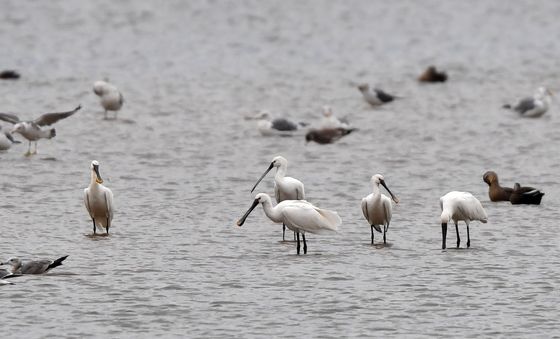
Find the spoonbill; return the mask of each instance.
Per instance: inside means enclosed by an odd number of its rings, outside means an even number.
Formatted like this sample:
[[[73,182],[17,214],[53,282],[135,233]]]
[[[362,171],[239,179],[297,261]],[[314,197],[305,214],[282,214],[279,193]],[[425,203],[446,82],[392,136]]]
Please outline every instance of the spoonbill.
[[[319,208],[304,200],[284,200],[273,207],[270,196],[264,193],[260,193],[256,195],[252,205],[237,223],[238,226],[242,226],[248,216],[255,208],[258,204],[262,204],[266,216],[272,221],[276,223],[283,223],[297,234],[297,254],[300,255],[300,232],[302,235],[304,255],[307,253],[307,247],[305,235],[306,232],[317,234],[330,231],[337,232],[342,220],[336,212]]]
[[[288,162],[283,156],[277,156],[273,158],[267,170],[263,173],[251,190],[251,194],[269,171],[276,167],[277,169],[274,179],[275,183],[274,187],[276,202],[279,203],[285,200],[305,200],[305,194],[303,182],[291,177],[286,177]],[[285,241],[285,231],[286,227],[283,223],[283,241]],[[296,236],[294,232],[294,240]]]
[[[96,227],[105,228],[107,236],[109,233],[109,228],[110,228],[113,216],[113,195],[111,190],[103,185],[102,186],[103,181],[99,173],[99,161],[93,160],[91,164],[91,178],[89,186],[84,189],[84,203],[93,223],[93,234],[96,235]]]
[[[440,198],[440,206],[442,210],[441,216],[442,230],[442,249],[446,248],[447,225],[450,220],[454,220],[457,236],[457,248],[459,248],[460,243],[460,239],[458,227],[458,223],[461,219],[466,223],[467,229],[467,247],[470,247],[469,223],[473,220],[477,220],[487,224],[487,215],[479,200],[470,193],[466,192],[453,191],[448,193]]]
[[[50,139],[56,136],[56,132],[54,128],[48,129],[42,129],[43,126],[49,126],[60,120],[68,117],[72,115],[76,112],[81,109],[81,104],[72,110],[65,112],[45,113],[35,120],[25,121],[21,121],[16,115],[7,113],[0,113],[0,120],[2,120],[14,124],[11,133],[19,133],[26,139],[29,141],[29,146],[26,155],[37,154],[37,143],[39,139],[44,138]],[[33,153],[31,151],[31,142],[35,142],[35,149]]]
[[[486,171],[483,176],[483,180],[488,184],[489,188],[489,196],[490,200],[494,202],[501,201],[510,201],[510,197],[514,189],[508,187],[504,187],[500,186],[498,176],[495,172],[491,171]]]
[[[531,117],[535,118],[541,116],[547,112],[551,103],[552,92],[545,87],[539,87],[534,93],[533,97],[529,97],[522,99],[512,108],[511,105],[504,105],[503,108],[511,108],[525,117]]]
[[[99,96],[101,100],[101,104],[105,111],[105,115],[104,119],[108,119],[108,111],[115,111],[115,115],[114,120],[117,116],[117,112],[122,108],[124,102],[124,98],[122,94],[116,86],[105,81],[96,81],[93,86],[93,90],[96,95]]]
[[[385,104],[390,102],[397,98],[396,96],[389,94],[380,89],[375,88],[371,91],[369,84],[359,84],[358,88],[362,94],[365,101],[369,103],[372,106],[377,106]]]
[[[380,226],[384,225],[383,236],[384,245],[386,243],[386,234],[388,230],[392,215],[392,206],[391,199],[381,193],[379,186],[381,184],[391,196],[392,200],[398,203],[399,199],[390,191],[385,182],[384,178],[381,174],[377,174],[371,177],[371,182],[373,186],[373,193],[370,194],[362,199],[361,204],[362,211],[365,218],[371,226],[371,244],[374,245],[374,229],[378,232],[382,233]]]
[[[510,197],[510,202],[513,204],[529,204],[540,205],[542,197],[544,193],[535,188],[531,187],[522,187],[519,183],[515,183],[512,193]]]
[[[18,258],[14,257],[9,259],[5,262],[2,262],[0,265],[10,265],[11,269],[10,270],[12,274],[40,274],[45,273],[53,268],[60,266],[64,260],[69,256],[67,255],[54,260],[43,260],[23,262]]]

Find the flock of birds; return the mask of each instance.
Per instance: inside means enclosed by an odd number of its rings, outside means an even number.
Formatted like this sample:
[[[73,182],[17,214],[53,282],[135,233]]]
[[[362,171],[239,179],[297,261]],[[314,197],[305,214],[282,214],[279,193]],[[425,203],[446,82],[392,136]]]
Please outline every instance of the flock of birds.
[[[301,242],[303,242],[303,254],[307,253],[306,233],[317,234],[325,232],[337,232],[342,221],[337,212],[317,207],[305,200],[305,190],[302,181],[286,176],[288,162],[283,156],[276,156],[252,188],[251,193],[270,171],[276,168],[274,179],[275,207],[269,194],[258,193],[250,207],[237,222],[237,226],[242,226],[252,211],[261,203],[267,217],[274,222],[283,224],[283,242],[286,228],[293,231],[298,256],[301,251]],[[331,107],[325,106],[323,110],[324,118],[318,127],[310,128],[308,124],[281,118],[272,119],[269,112],[262,112],[256,117],[258,129],[264,136],[290,136],[304,130],[306,140],[324,144],[332,143],[356,130],[344,119],[339,119],[334,115]],[[0,120],[13,124],[11,130],[3,130],[0,125],[0,150],[9,150],[13,144],[21,143],[12,136],[16,132],[28,141],[28,149],[25,155],[30,156],[37,153],[37,142],[41,139],[53,139],[56,135],[56,129],[48,127],[73,115],[81,109],[80,105],[69,111],[46,113],[33,120],[22,120],[14,113],[0,113]],[[467,229],[467,247],[470,247],[470,221],[487,222],[487,214],[479,200],[467,192],[451,191],[440,198],[442,234],[442,249],[446,249],[447,224],[453,220],[457,235],[457,248],[460,244],[458,221],[464,221]],[[376,174],[371,177],[372,193],[361,200],[362,213],[371,230],[371,244],[374,245],[375,232],[383,234],[383,244],[387,244],[387,234],[392,216],[393,202],[397,204],[399,200],[388,187],[382,174]],[[102,231],[99,235],[108,236],[114,212],[112,191],[104,185],[100,174],[98,161],[93,160],[90,167],[91,177],[89,186],[84,189],[84,204],[93,224],[93,236],[98,235],[97,229]],[[540,204],[543,193],[533,187],[522,187],[518,182],[511,188],[500,186],[497,173],[490,171],[484,174],[483,179],[489,186],[490,201],[509,201],[513,204]],[[67,256],[53,260],[43,260],[23,262],[15,256],[0,264],[9,268],[0,270],[0,284],[10,283],[7,279],[27,274],[41,274],[61,265]],[[527,117],[540,117],[550,108],[552,92],[541,86],[532,97],[523,99],[513,106],[505,104],[504,108],[512,109]],[[99,98],[105,114],[105,119],[109,119],[108,111],[114,111],[114,120],[124,103],[123,95],[114,85],[104,81],[95,81],[93,91]],[[377,88],[372,88],[367,84],[357,86],[366,102],[373,106],[388,104],[398,98]],[[431,66],[417,79],[422,82],[443,82],[448,79],[447,74]],[[18,79],[20,74],[13,71],[2,71],[0,79]],[[380,186],[384,187],[390,197],[381,193]]]
[[[59,121],[71,116],[80,110],[82,106],[77,106],[74,110],[63,112],[46,113],[33,120],[21,121],[16,114],[8,113],[0,113],[0,119],[14,125],[10,131],[2,131],[0,141],[1,150],[8,150],[14,143],[21,143],[14,139],[12,133],[17,133],[29,141],[28,151],[24,155],[29,156],[37,153],[37,143],[41,138],[50,139],[56,136],[55,128],[45,128]],[[93,236],[97,235],[97,229],[104,230],[100,235],[108,236],[113,216],[114,208],[112,191],[104,185],[100,174],[98,161],[93,160],[90,167],[91,173],[90,185],[84,189],[84,204],[93,224]],[[69,256],[64,256],[55,260],[38,260],[23,262],[17,257],[10,258],[5,262],[1,262],[0,266],[7,266],[7,269],[0,268],[0,284],[13,284],[7,279],[29,274],[43,274],[60,265]],[[107,111],[114,111],[116,115],[111,119],[116,119],[118,111],[122,108],[124,101],[123,96],[115,86],[105,81],[96,81],[93,87],[94,93],[99,96],[101,105],[105,111],[105,119],[109,119]],[[35,148],[31,150],[32,142],[36,143]],[[5,73],[1,71],[0,76]]]
[[[277,168],[274,180],[274,192],[277,205],[273,206],[271,198],[266,192],[257,194],[251,206],[237,222],[237,226],[242,226],[251,212],[261,203],[267,217],[274,222],[283,224],[283,241],[285,241],[285,228],[292,229],[297,247],[297,254],[300,254],[300,233],[303,243],[303,253],[307,253],[306,233],[315,234],[332,231],[337,232],[342,221],[337,212],[319,208],[305,200],[304,183],[294,178],[286,176],[288,162],[283,156],[276,156],[253,187],[251,193],[262,180],[273,168]],[[329,106],[323,106],[323,119],[317,128],[310,128],[306,123],[296,122],[283,118],[271,119],[269,112],[262,112],[256,116],[258,130],[265,136],[287,136],[298,135],[300,131],[304,131],[306,141],[314,141],[320,144],[326,144],[334,142],[356,130],[349,125],[348,121],[336,118]],[[447,225],[452,221],[455,226],[457,238],[457,249],[460,245],[459,221],[464,221],[467,229],[467,248],[470,247],[470,232],[469,225],[471,221],[487,222],[488,216],[479,200],[468,192],[451,191],[440,198],[442,235],[442,249],[446,249]],[[397,204],[400,200],[390,191],[382,174],[376,174],[371,177],[373,192],[361,200],[361,207],[363,216],[371,228],[371,244],[374,245],[375,232],[383,233],[383,244],[387,243],[386,238],[392,216],[393,202]],[[496,172],[488,171],[483,175],[483,179],[489,186],[489,196],[491,201],[509,201],[513,204],[540,204],[544,193],[532,187],[523,187],[517,182],[513,188],[500,187]],[[539,87],[533,97],[523,98],[514,106],[504,104],[504,108],[512,109],[525,117],[541,117],[550,107],[552,93],[544,87]],[[375,107],[390,103],[398,98],[377,88],[372,88],[367,84],[361,84],[357,87],[366,102]],[[445,82],[448,78],[447,73],[438,71],[433,65],[417,78],[421,82]],[[381,193],[380,186],[384,187],[391,198]]]

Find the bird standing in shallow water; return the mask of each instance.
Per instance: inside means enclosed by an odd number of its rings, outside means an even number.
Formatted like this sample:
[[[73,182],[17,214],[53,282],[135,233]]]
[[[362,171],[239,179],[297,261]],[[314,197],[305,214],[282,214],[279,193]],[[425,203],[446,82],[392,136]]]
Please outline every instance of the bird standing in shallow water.
[[[392,216],[392,206],[391,199],[381,193],[379,187],[380,183],[384,187],[391,196],[392,200],[398,203],[399,199],[390,191],[385,182],[384,178],[381,174],[377,174],[371,177],[371,182],[373,186],[373,192],[361,200],[361,205],[362,211],[365,218],[371,226],[371,244],[374,245],[374,229],[379,232],[382,233],[380,226],[384,226],[383,235],[383,241],[386,245],[386,236]]]
[[[460,238],[458,228],[458,222],[462,220],[466,223],[467,229],[467,247],[470,247],[470,238],[469,225],[470,221],[475,220],[481,221],[483,223],[487,223],[487,215],[479,200],[474,197],[471,193],[465,192],[452,191],[448,193],[440,198],[440,206],[442,210],[441,216],[442,232],[442,249],[446,248],[447,225],[451,219],[455,224],[457,236],[457,248],[459,248],[460,242]]]
[[[117,113],[122,107],[124,102],[124,98],[121,92],[117,88],[117,87],[107,82],[103,81],[96,81],[93,86],[93,90],[96,95],[100,97],[101,101],[101,104],[105,111],[104,119],[108,120],[108,111],[115,111],[115,115],[113,119],[117,119]]]
[[[273,207],[270,196],[264,193],[260,193],[256,195],[252,205],[237,223],[238,226],[242,226],[248,216],[258,204],[262,204],[266,215],[270,220],[276,223],[283,223],[290,229],[297,233],[297,254],[300,255],[300,233],[302,234],[304,255],[307,253],[307,247],[305,233],[313,233],[317,234],[330,231],[334,232],[338,232],[338,227],[341,223],[341,220],[337,213],[332,211],[318,208],[304,200],[286,200],[279,203]]]
[[[503,108],[511,108],[515,111],[519,113],[524,117],[531,117],[535,118],[544,115],[548,110],[552,100],[552,92],[544,87],[539,87],[535,92],[534,96],[522,99],[512,108],[511,105],[504,105]]]
[[[285,200],[305,200],[305,195],[304,186],[302,182],[294,178],[286,176],[288,162],[283,156],[277,156],[272,159],[271,165],[268,168],[258,180],[251,190],[252,193],[269,171],[276,167],[277,169],[274,179],[275,183],[274,188],[276,201],[279,203]],[[283,241],[285,241],[285,231],[286,227],[283,223]],[[294,232],[294,241],[296,236]]]
[[[73,110],[65,112],[45,113],[35,120],[27,121],[21,121],[16,115],[7,113],[0,113],[0,120],[6,121],[14,125],[10,133],[19,133],[26,139],[29,141],[28,151],[25,155],[37,154],[37,143],[39,139],[44,138],[50,139],[56,136],[56,132],[54,128],[48,129],[42,129],[43,126],[49,126],[62,119],[64,119],[72,115],[82,108],[80,104]],[[35,142],[35,150],[31,153],[31,142]]]
[[[391,102],[398,97],[387,93],[380,89],[374,88],[372,92],[368,84],[362,84],[358,86],[358,88],[362,94],[365,101],[369,103],[372,106],[379,106]]]
[[[106,235],[109,235],[109,229],[111,225],[113,217],[113,195],[111,190],[103,185],[102,186],[103,181],[99,173],[99,164],[95,159],[91,164],[91,179],[90,184],[84,191],[84,203],[93,223],[93,234],[96,235],[96,226],[106,230]]]

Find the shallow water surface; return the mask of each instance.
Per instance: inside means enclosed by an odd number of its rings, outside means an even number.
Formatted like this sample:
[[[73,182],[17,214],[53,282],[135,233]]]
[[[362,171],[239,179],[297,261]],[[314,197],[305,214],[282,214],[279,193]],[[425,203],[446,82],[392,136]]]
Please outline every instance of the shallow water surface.
[[[1,112],[19,112],[22,118],[35,118],[39,112],[70,109],[81,103],[81,112],[56,124],[57,138],[39,141],[39,155],[24,158],[26,143],[0,154],[2,240],[0,257],[47,258],[70,255],[63,265],[48,274],[14,279],[15,285],[2,286],[3,332],[15,337],[324,337],[551,337],[560,335],[559,304],[558,159],[560,120],[556,103],[541,119],[523,119],[501,107],[545,84],[558,93],[559,56],[560,3],[553,1],[472,1],[465,3],[442,1],[351,1],[336,3],[320,1],[167,2],[25,2],[4,1],[0,36],[8,48],[0,49],[1,68],[15,68],[23,74],[19,81],[0,81]],[[281,226],[270,223],[259,206],[240,229],[234,224],[254,200],[250,188],[278,153],[289,159],[288,174],[304,181],[308,200],[320,207],[336,210],[343,220],[339,234],[308,235],[308,255],[296,256],[294,242],[281,242]],[[331,145],[305,144],[303,137],[288,138],[260,137],[253,122],[242,117],[259,109],[313,123],[320,119],[322,105],[331,105],[338,116],[346,116],[360,130]],[[468,190],[481,200],[489,216],[488,224],[471,224],[471,249],[455,249],[455,231],[449,227],[448,250],[442,252],[439,197],[451,190]],[[395,207],[388,236],[389,246],[369,246],[370,229],[361,214],[360,199],[371,192],[370,176],[380,172],[401,202]],[[113,190],[117,207],[111,236],[90,238],[91,225],[82,200],[92,159],[98,159],[105,184]],[[513,206],[508,203],[490,203],[482,175],[487,170],[497,171],[504,186],[518,181],[546,191],[541,206]],[[121,88],[126,101],[117,121],[106,121],[92,89],[93,81],[107,78]],[[373,83],[403,98],[374,110],[362,100],[355,85],[361,82]],[[444,84],[420,85],[414,80],[430,63],[447,70],[451,80]],[[259,184],[258,190],[273,194],[273,173]],[[461,224],[462,248],[466,242],[466,228]]]

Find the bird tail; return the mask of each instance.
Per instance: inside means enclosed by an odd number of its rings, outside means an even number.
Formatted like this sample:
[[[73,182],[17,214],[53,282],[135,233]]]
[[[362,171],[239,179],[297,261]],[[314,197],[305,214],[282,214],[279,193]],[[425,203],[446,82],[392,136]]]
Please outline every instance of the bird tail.
[[[52,128],[50,131],[49,139],[50,139],[56,136],[56,132],[55,128]]]
[[[61,257],[57,259],[52,263],[48,266],[46,271],[50,270],[51,269],[59,266],[63,264],[61,263],[69,256],[67,255],[62,257]]]

